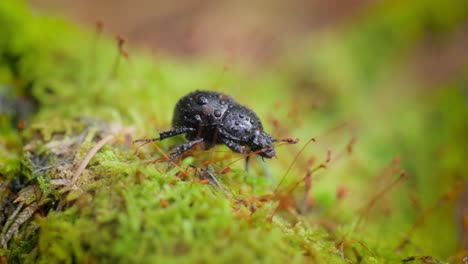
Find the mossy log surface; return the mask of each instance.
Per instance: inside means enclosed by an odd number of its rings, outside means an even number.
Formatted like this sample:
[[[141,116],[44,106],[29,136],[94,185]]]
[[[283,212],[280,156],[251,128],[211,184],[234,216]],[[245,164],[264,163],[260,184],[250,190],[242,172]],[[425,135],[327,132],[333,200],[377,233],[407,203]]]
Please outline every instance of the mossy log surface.
[[[109,36],[78,27],[66,21],[28,9],[21,1],[0,1],[0,263],[332,263],[459,262],[466,256],[465,245],[467,210],[462,197],[466,196],[468,115],[466,93],[466,75],[453,76],[445,83],[430,88],[402,73],[400,67],[405,61],[394,56],[407,52],[423,36],[426,16],[407,16],[408,9],[417,14],[422,10],[440,15],[431,17],[431,23],[448,32],[462,23],[464,15],[462,1],[440,6],[422,1],[397,5],[390,11],[377,8],[346,30],[334,30],[314,38],[275,63],[260,70],[238,64],[227,69],[213,59],[188,61],[149,54],[124,46],[125,54]],[[183,141],[182,137],[139,147],[131,142],[138,138],[157,137],[157,130],[169,129],[174,105],[180,97],[196,89],[209,89],[227,93],[256,111],[263,121],[266,130],[276,137],[300,138],[298,145],[281,144],[277,146],[278,158],[265,161],[253,158],[250,172],[244,172],[242,155],[233,153],[223,145],[208,151],[195,150],[169,167],[166,158],[172,147]]]

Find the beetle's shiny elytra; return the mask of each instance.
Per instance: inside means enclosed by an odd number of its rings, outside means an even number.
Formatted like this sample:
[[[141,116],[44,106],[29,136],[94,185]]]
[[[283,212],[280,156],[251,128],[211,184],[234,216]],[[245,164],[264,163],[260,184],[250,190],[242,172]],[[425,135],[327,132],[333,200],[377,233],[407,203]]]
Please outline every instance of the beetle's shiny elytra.
[[[198,144],[202,144],[205,149],[209,149],[218,144],[224,144],[235,152],[245,154],[251,152],[255,152],[262,157],[271,158],[275,156],[274,142],[277,141],[265,132],[258,116],[251,110],[246,107],[239,104],[230,97],[222,93],[210,91],[195,91],[181,98],[175,106],[172,123],[173,129],[161,133],[159,138],[136,140],[139,141],[148,141],[161,140],[181,134],[185,134],[189,142],[178,146],[174,152],[170,154],[171,161],[181,155],[186,151]]]

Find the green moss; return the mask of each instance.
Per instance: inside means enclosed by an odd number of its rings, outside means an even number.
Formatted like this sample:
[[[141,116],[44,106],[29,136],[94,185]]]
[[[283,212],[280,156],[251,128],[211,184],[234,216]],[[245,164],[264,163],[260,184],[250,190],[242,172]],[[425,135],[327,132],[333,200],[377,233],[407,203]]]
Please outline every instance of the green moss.
[[[447,259],[459,249],[454,218],[447,217],[455,209],[461,181],[466,181],[466,124],[467,114],[461,79],[456,78],[445,89],[404,93],[415,83],[414,79],[396,90],[387,82],[400,61],[392,59],[420,37],[421,26],[415,18],[405,15],[407,6],[403,5],[388,13],[376,8],[375,14],[356,22],[349,34],[340,39],[335,31],[322,37],[314,56],[303,56],[312,50],[307,47],[285,63],[287,70],[271,67],[252,74],[241,69],[233,69],[219,78],[221,72],[215,61],[188,62],[154,56],[130,50],[131,63],[121,58],[116,68],[117,50],[107,36],[98,37],[61,20],[31,13],[18,1],[0,1],[0,36],[0,84],[9,84],[11,96],[37,100],[39,107],[27,120],[27,128],[19,132],[11,116],[0,117],[1,134],[0,151],[0,185],[6,192],[0,192],[2,238],[15,225],[15,235],[0,252],[12,262],[66,263],[101,262],[143,263],[165,262],[196,263],[336,263],[353,262],[370,263],[397,262],[409,257],[431,256],[435,259]],[[180,163],[181,168],[168,168],[154,144],[138,149],[130,143],[132,139],[155,136],[156,130],[169,128],[173,106],[180,96],[196,88],[211,88],[221,90],[253,108],[262,117],[266,130],[279,137],[298,136],[303,144],[314,135],[317,139],[296,161],[282,182],[283,177],[302,145],[277,147],[278,158],[267,162],[265,166],[254,158],[249,175],[244,174],[242,158],[223,147],[216,148],[219,153],[196,154]],[[221,187],[205,183],[200,175],[203,161],[219,160],[208,166],[220,183]],[[95,153],[81,172],[80,167],[92,149],[110,134],[114,137]],[[459,19],[442,16],[435,21],[447,30],[457,25]],[[181,138],[156,143],[166,152]],[[311,192],[306,192],[303,179],[312,169]],[[352,137],[358,138],[352,154],[347,154],[347,144]],[[406,170],[410,176],[391,187],[398,178],[400,170]],[[324,169],[314,170],[321,162],[326,162],[328,149],[332,160]],[[305,88],[297,85],[316,81],[320,87]],[[425,2],[409,6],[414,10],[425,9]],[[380,58],[364,54],[360,50],[370,50]],[[406,30],[400,30],[401,24],[414,25]],[[224,166],[230,166],[230,171],[219,173]],[[349,126],[339,126],[344,119]],[[400,163],[391,161],[400,156]],[[70,182],[78,175],[75,185]],[[275,194],[279,182],[283,183]]]

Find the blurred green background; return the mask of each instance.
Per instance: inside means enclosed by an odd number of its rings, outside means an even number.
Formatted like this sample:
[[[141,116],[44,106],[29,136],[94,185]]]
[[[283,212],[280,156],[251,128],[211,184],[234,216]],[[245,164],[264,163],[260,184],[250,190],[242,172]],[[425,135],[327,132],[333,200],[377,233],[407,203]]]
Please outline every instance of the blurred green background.
[[[44,217],[37,242],[40,246],[28,253],[30,258],[43,261],[48,257],[60,261],[67,260],[66,254],[76,254],[78,262],[91,262],[121,257],[123,262],[161,259],[176,261],[179,254],[194,261],[217,262],[212,259],[220,256],[220,261],[281,261],[293,255],[296,262],[316,261],[322,263],[373,263],[411,261],[427,263],[445,262],[460,263],[468,254],[468,194],[466,190],[468,169],[468,2],[464,1],[306,1],[246,1],[226,2],[202,1],[57,1],[33,0],[23,4],[8,0],[0,3],[0,92],[27,102],[11,111],[7,99],[2,100],[2,127],[1,178],[4,186],[24,172],[19,165],[25,143],[16,127],[20,121],[27,120],[29,129],[56,129],[76,117],[89,117],[134,127],[132,137],[154,136],[156,129],[169,129],[173,106],[181,96],[194,89],[210,89],[226,93],[255,110],[262,120],[267,131],[276,137],[296,137],[302,140],[299,145],[278,147],[278,158],[266,162],[266,170],[255,160],[253,164],[253,176],[243,180],[241,161],[233,166],[232,182],[225,180],[224,184],[236,192],[248,184],[250,195],[260,195],[272,192],[303,145],[313,136],[318,140],[309,146],[293,165],[282,186],[286,191],[299,182],[301,186],[288,194],[294,202],[292,208],[282,208],[281,223],[260,227],[275,206],[270,204],[253,220],[238,220],[228,201],[214,203],[217,198],[204,198],[211,208],[223,208],[207,214],[225,223],[206,223],[206,238],[188,239],[190,249],[178,251],[180,240],[167,239],[167,249],[149,238],[141,243],[139,255],[133,257],[130,248],[144,231],[130,229],[112,243],[102,237],[86,243],[109,243],[110,249],[89,249],[89,253],[77,244],[51,251],[45,248],[49,236],[60,234],[55,225],[64,219],[85,217],[78,212],[67,210],[62,217],[55,213]],[[304,194],[303,177],[326,158],[329,150],[332,161],[326,168],[313,173],[311,192]],[[129,58],[119,57],[114,39],[116,35],[124,37]],[[138,202],[138,186],[124,195],[134,195],[136,211],[159,206]],[[150,185],[163,180],[155,176],[147,181],[150,186],[175,197],[187,189],[168,190]],[[203,185],[190,190],[186,197],[203,197]],[[197,230],[198,218],[185,221],[185,228]],[[215,247],[223,233],[229,239],[229,245]],[[170,226],[171,218],[158,208],[159,217]],[[128,174],[135,174],[139,164],[133,159]],[[84,220],[70,225],[71,230],[88,225]],[[236,237],[231,226],[236,224],[244,237]],[[179,230],[158,231],[170,236],[180,235]],[[11,260],[23,260],[9,251],[3,252]],[[160,171],[146,168],[144,174],[159,175]],[[95,33],[98,20],[103,26],[103,34]],[[114,253],[126,244],[128,253]],[[270,171],[274,179],[266,180],[265,170]],[[152,193],[144,193],[146,199],[152,199]],[[156,256],[148,253],[154,245]],[[119,217],[122,228],[128,223]],[[297,222],[305,226],[297,232]],[[269,242],[254,239],[265,236]],[[27,101],[36,106],[30,111]],[[171,143],[161,143],[166,150]],[[183,211],[170,212],[171,217]],[[123,163],[113,169],[123,169]],[[127,157],[128,153],[113,158]]]

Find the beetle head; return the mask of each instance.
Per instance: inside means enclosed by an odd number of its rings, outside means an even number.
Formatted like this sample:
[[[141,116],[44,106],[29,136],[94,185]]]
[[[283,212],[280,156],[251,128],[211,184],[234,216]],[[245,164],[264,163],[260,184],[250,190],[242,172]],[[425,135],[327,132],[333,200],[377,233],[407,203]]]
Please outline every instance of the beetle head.
[[[263,131],[257,130],[256,129],[251,139],[249,146],[252,151],[257,151],[261,150],[262,151],[257,154],[265,158],[271,158],[277,155],[276,154],[274,147],[274,141],[275,141],[270,135]]]

